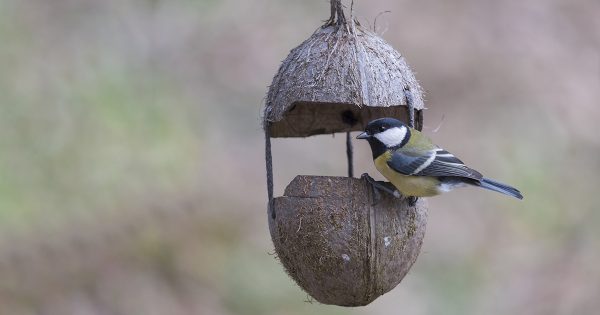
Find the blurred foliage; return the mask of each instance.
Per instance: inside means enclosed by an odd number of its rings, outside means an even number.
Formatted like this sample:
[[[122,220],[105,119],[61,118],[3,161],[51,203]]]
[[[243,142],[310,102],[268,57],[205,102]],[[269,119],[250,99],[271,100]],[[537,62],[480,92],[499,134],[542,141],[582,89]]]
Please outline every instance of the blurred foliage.
[[[427,92],[426,132],[437,142],[489,176],[515,185],[525,193],[523,203],[469,188],[430,200],[430,222],[422,253],[412,271],[396,289],[364,308],[350,309],[314,304],[286,275],[273,254],[266,222],[266,194],[260,113],[264,94],[281,60],[329,16],[327,1],[69,0],[0,0],[0,280],[0,314],[387,314],[394,312],[417,314],[595,314],[600,305],[599,228],[600,141],[595,132],[600,111],[600,3],[592,0],[478,1],[355,1],[356,16],[366,25],[370,25],[407,58]],[[274,141],[276,195],[297,174],[344,175],[344,137],[320,136],[307,139],[278,139]],[[369,149],[356,143],[356,172],[375,174]]]

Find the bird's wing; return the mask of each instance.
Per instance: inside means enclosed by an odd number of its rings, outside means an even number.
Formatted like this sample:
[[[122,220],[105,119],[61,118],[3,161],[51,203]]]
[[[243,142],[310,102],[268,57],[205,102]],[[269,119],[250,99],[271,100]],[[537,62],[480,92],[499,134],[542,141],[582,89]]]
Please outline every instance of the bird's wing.
[[[428,176],[441,177],[445,176],[464,177],[479,180],[483,177],[480,173],[468,167],[460,160],[450,153],[440,148],[436,148],[424,154],[418,155],[413,155],[409,153],[398,150],[393,153],[391,159],[386,163],[393,169],[405,175],[420,176]]]

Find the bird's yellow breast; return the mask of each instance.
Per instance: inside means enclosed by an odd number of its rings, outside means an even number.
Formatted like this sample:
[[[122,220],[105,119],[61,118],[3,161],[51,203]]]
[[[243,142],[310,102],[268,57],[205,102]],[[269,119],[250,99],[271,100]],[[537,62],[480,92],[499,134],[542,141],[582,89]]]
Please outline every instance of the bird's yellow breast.
[[[375,159],[374,162],[376,169],[397,188],[400,193],[405,196],[412,196],[421,197],[432,196],[440,194],[438,187],[439,182],[435,177],[421,176],[414,176],[404,175],[390,168],[387,162],[391,157],[392,152],[388,151]]]

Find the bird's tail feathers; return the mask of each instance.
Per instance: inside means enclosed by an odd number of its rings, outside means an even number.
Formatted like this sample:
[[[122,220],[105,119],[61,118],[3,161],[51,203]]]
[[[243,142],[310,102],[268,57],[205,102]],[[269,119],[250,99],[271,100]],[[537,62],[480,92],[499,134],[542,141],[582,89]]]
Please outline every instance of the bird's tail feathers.
[[[482,178],[476,185],[489,190],[498,192],[507,195],[520,199],[523,199],[521,192],[515,188],[505,184],[486,178]]]

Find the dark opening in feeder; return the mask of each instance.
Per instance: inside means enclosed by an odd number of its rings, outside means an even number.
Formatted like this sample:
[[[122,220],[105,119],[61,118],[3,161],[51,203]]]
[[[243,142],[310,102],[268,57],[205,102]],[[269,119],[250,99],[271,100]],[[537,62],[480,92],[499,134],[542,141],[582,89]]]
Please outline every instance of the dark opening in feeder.
[[[346,20],[340,0],[332,0],[332,11],[330,20],[299,46],[293,49],[283,62],[269,89],[265,105],[263,125],[266,137],[266,154],[269,201],[269,226],[276,253],[287,272],[300,287],[321,303],[348,306],[365,305],[394,288],[406,274],[418,256],[424,235],[427,216],[426,205],[422,199],[412,208],[404,201],[382,193],[379,201],[374,203],[371,186],[363,179],[352,178],[352,150],[349,132],[363,130],[370,120],[381,117],[396,117],[420,129],[422,125],[423,96],[421,88],[402,56],[382,39],[353,20]],[[298,176],[287,187],[283,197],[274,198],[270,137],[302,137],[346,131],[350,177]]]

